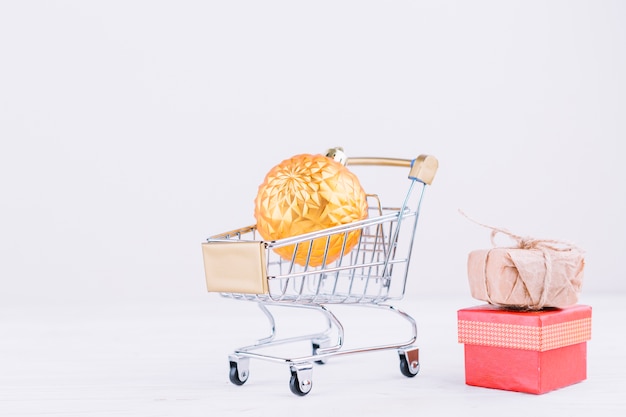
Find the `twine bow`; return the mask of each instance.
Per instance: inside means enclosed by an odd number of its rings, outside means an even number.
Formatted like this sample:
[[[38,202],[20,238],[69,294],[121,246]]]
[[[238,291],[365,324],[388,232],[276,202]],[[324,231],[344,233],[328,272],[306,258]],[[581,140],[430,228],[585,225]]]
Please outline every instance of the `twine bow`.
[[[515,234],[506,229],[492,226],[481,223],[471,218],[461,210],[459,209],[460,213],[469,220],[481,226],[491,230],[490,240],[494,248],[498,246],[495,240],[496,236],[501,233],[512,239],[517,244],[511,248],[524,249],[536,249],[542,252],[546,269],[542,291],[540,299],[535,303],[525,307],[531,310],[539,310],[545,307],[547,299],[548,291],[552,278],[552,260],[550,255],[550,251],[575,251],[584,252],[579,247],[567,241],[550,239],[539,239]],[[485,284],[488,289],[487,281],[486,266],[488,257],[491,251],[489,250],[485,263]],[[488,303],[494,304],[491,300],[487,290]]]
[[[561,240],[547,239],[539,239],[531,237],[518,235],[513,233],[506,229],[492,226],[481,223],[471,218],[461,210],[458,211],[469,220],[477,224],[486,228],[491,229],[490,240],[494,247],[498,246],[495,241],[495,238],[499,232],[509,237],[517,243],[517,246],[513,246],[514,248],[525,249],[546,249],[558,251],[564,251],[577,250],[581,252],[583,251],[573,243]]]

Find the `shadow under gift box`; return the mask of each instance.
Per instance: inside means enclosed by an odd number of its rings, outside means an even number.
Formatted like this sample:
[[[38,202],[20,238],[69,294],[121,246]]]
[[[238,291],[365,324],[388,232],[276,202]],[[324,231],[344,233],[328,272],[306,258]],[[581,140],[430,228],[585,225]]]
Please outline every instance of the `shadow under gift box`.
[[[487,304],[458,310],[458,342],[464,344],[465,368],[465,381],[467,385],[536,394],[541,394],[585,380],[587,376],[587,341],[591,339],[591,307],[586,305],[576,305],[559,309],[554,308],[537,311],[524,311],[505,309]]]

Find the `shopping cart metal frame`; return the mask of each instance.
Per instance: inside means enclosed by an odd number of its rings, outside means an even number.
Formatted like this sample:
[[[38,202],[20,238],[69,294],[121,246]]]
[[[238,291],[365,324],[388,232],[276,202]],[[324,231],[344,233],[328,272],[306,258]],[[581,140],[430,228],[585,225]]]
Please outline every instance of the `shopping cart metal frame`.
[[[231,383],[242,386],[248,379],[250,358],[288,364],[291,374],[289,385],[291,392],[302,397],[311,391],[314,364],[323,364],[332,356],[396,349],[400,360],[400,370],[403,375],[413,378],[419,371],[419,350],[415,343],[417,339],[417,325],[413,317],[388,302],[404,298],[415,234],[424,192],[432,182],[438,167],[438,160],[430,155],[421,155],[414,159],[382,158],[377,157],[347,158],[344,164],[353,166],[360,165],[409,167],[409,187],[399,208],[383,206],[376,194],[368,194],[369,215],[366,219],[318,231],[273,241],[263,241],[253,225],[212,236],[202,243],[207,291],[218,293],[223,297],[237,300],[255,302],[269,321],[270,334],[250,345],[235,349],[229,357]],[[330,306],[339,304],[374,308],[390,312],[407,321],[411,330],[408,339],[398,342],[346,348],[344,344],[344,329],[342,323],[331,310]],[[291,337],[277,338],[275,317],[269,309],[275,306],[300,308],[317,311],[324,317],[326,324],[324,330]],[[313,241],[326,240],[326,254],[331,236],[344,236],[339,258],[327,264],[325,254],[321,266],[311,266],[307,260],[303,266],[295,262],[295,253],[301,245],[309,246],[309,257]],[[311,343],[311,354],[290,356],[267,353],[274,347],[303,341]],[[274,249],[294,245],[292,260],[284,260],[277,254]],[[345,248],[346,236],[356,231],[360,234],[358,242],[354,248]]]

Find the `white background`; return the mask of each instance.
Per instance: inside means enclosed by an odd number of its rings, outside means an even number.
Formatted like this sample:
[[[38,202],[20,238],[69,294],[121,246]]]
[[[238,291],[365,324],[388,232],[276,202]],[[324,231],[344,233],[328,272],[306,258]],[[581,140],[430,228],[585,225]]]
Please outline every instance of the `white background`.
[[[501,413],[506,402],[523,415],[553,406],[587,415],[603,404],[607,415],[620,415],[623,372],[618,369],[624,340],[614,333],[623,324],[624,264],[626,237],[623,142],[626,137],[626,2],[605,0],[445,1],[120,1],[0,1],[0,245],[1,405],[12,415],[68,414],[117,415],[206,415],[209,410],[255,416],[267,392],[277,414],[294,412],[285,381],[259,389],[270,374],[260,369],[245,393],[258,392],[252,406],[241,400],[248,397],[227,381],[224,365],[228,351],[256,331],[257,315],[206,293],[200,243],[210,235],[253,223],[253,200],[266,172],[279,161],[298,153],[320,153],[341,145],[349,156],[415,157],[426,153],[437,157],[441,166],[425,197],[405,302],[424,328],[424,369],[415,389],[387,384],[387,373],[357,365],[355,373],[336,373],[330,381],[319,371],[317,409],[304,409],[318,415],[326,398],[338,399],[344,412],[429,410]],[[459,214],[459,208],[478,221],[523,235],[574,242],[587,252],[582,302],[594,304],[594,335],[590,347],[590,379],[585,383],[536,400],[469,389],[463,385],[462,352],[455,339],[455,309],[478,303],[468,295],[466,264],[469,251],[490,246],[489,232]],[[380,187],[404,192],[403,176]]]
[[[426,152],[439,158],[440,170],[426,197],[417,238],[419,251],[412,269],[423,293],[467,292],[465,262],[469,251],[490,246],[489,232],[459,215],[459,208],[478,221],[523,235],[574,242],[586,251],[585,291],[626,291],[621,258],[626,251],[626,195],[622,186],[626,170],[618,144],[625,138],[626,4],[620,1],[341,1],[280,1],[3,1],[0,5],[0,112],[1,250],[0,275],[3,299],[62,299],[177,296],[204,291],[200,244],[209,235],[253,223],[253,200],[265,174],[273,165],[297,153],[320,153],[333,146],[343,146],[348,156],[382,156],[411,158]]]

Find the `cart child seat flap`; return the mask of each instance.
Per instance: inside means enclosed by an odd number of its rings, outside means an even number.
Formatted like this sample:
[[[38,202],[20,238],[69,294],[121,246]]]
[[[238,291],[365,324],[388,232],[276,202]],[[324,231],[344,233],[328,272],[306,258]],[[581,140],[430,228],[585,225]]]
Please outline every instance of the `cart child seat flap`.
[[[206,242],[202,244],[203,255],[207,289],[210,292],[227,292],[247,294],[268,294],[268,286],[265,265],[266,249],[262,241],[255,241],[245,242],[239,241],[235,242]]]

